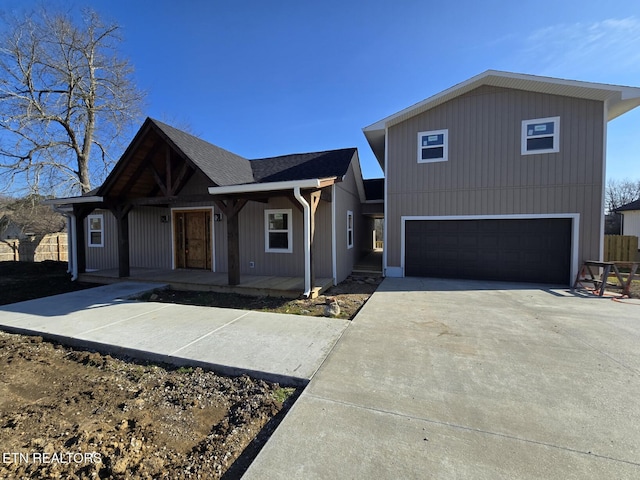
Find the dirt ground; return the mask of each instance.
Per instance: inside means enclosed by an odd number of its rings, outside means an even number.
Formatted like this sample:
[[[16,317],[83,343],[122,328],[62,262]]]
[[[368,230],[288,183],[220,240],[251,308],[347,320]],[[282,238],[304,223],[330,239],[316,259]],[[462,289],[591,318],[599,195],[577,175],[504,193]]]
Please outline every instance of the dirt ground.
[[[81,478],[149,479],[154,478],[239,478],[301,391],[246,377],[230,378],[199,369],[158,366],[70,348],[31,337],[0,332],[0,479]],[[324,316],[327,298],[335,299],[340,307],[339,318],[352,318],[380,284],[380,277],[353,276],[315,300],[292,300],[197,292],[160,291],[153,300]],[[97,286],[72,282],[63,262],[0,262],[0,305]]]
[[[254,297],[244,295],[210,292],[179,291],[170,289],[160,290],[140,296],[140,300],[158,302],[220,307],[314,316],[332,316],[343,319],[352,319],[381,283],[383,277],[376,275],[367,275],[357,274],[349,277],[338,285],[331,288],[315,299],[289,299],[268,296]],[[340,313],[336,315],[329,314],[326,308],[328,302],[332,303],[334,299],[338,303]]]
[[[44,341],[39,337],[28,337],[0,332],[0,479],[85,478],[141,479],[162,478],[239,478],[299,392],[295,390],[244,376],[235,378],[224,377],[198,368],[173,368],[121,360],[96,353],[75,350]]]

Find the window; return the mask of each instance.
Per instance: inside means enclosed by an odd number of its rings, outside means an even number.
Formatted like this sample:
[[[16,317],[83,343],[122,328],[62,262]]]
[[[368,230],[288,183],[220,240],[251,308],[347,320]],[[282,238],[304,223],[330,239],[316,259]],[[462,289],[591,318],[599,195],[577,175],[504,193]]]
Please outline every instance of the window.
[[[522,128],[521,151],[521,155],[548,153],[554,153],[559,151],[560,117],[549,117],[540,119],[526,120],[522,121]]]
[[[443,130],[431,131],[418,133],[418,163],[439,162],[448,160],[448,129]]]
[[[275,253],[292,253],[292,230],[291,226],[292,216],[292,209],[282,209],[280,210],[265,210],[265,251]]]
[[[353,224],[353,212],[351,211],[347,211],[347,247],[348,249],[353,248],[354,239]]]
[[[98,214],[96,215],[88,215],[88,243],[89,247],[104,247],[103,234],[103,214]]]

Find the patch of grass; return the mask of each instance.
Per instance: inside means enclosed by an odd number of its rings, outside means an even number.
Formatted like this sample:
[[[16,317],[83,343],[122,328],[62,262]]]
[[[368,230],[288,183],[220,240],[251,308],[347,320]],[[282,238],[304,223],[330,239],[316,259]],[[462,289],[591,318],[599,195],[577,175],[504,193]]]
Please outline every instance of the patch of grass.
[[[177,368],[176,372],[180,374],[190,374],[194,371],[193,367],[184,366]]]
[[[272,395],[275,400],[280,403],[284,403],[289,397],[295,393],[296,389],[292,387],[280,387],[273,392]]]

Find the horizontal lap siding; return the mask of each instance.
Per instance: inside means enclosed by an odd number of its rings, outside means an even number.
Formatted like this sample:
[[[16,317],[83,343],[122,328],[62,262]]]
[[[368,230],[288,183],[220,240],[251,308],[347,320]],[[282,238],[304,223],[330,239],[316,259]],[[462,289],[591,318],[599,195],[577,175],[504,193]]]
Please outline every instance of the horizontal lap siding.
[[[602,102],[592,101],[493,87],[481,87],[469,93],[389,128],[387,170],[387,244],[388,266],[400,266],[400,248],[401,216],[431,216],[580,213],[580,259],[598,257],[600,249],[600,224],[602,205],[603,142],[604,114]],[[560,115],[560,153],[521,156],[521,120],[541,118]],[[445,162],[417,164],[417,131],[449,129],[449,160]]]

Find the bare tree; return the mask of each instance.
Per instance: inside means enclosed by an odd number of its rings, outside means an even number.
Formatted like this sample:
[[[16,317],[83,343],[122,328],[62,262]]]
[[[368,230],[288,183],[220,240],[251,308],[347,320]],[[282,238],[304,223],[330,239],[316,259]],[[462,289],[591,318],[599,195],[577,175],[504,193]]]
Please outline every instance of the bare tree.
[[[92,189],[92,179],[102,180],[113,163],[113,152],[120,152],[122,134],[139,120],[144,95],[135,85],[132,78],[133,69],[127,60],[120,58],[117,50],[120,42],[118,25],[103,22],[94,11],[85,11],[80,22],[75,23],[70,15],[42,11],[8,22],[7,29],[0,37],[0,130],[0,172],[6,185],[25,185],[33,193],[86,193]]]
[[[614,210],[626,204],[634,201],[640,199],[640,180],[635,180],[625,179],[623,180],[609,179],[606,184],[605,197],[605,205],[607,213],[613,213]]]
[[[62,231],[65,226],[65,221],[62,215],[56,212],[49,206],[43,204],[44,197],[33,194],[20,199],[16,199],[6,205],[4,209],[4,214],[0,216],[0,233],[7,227],[10,222],[19,227],[23,235],[29,233],[33,235],[39,235],[43,236],[50,233],[54,233]]]

